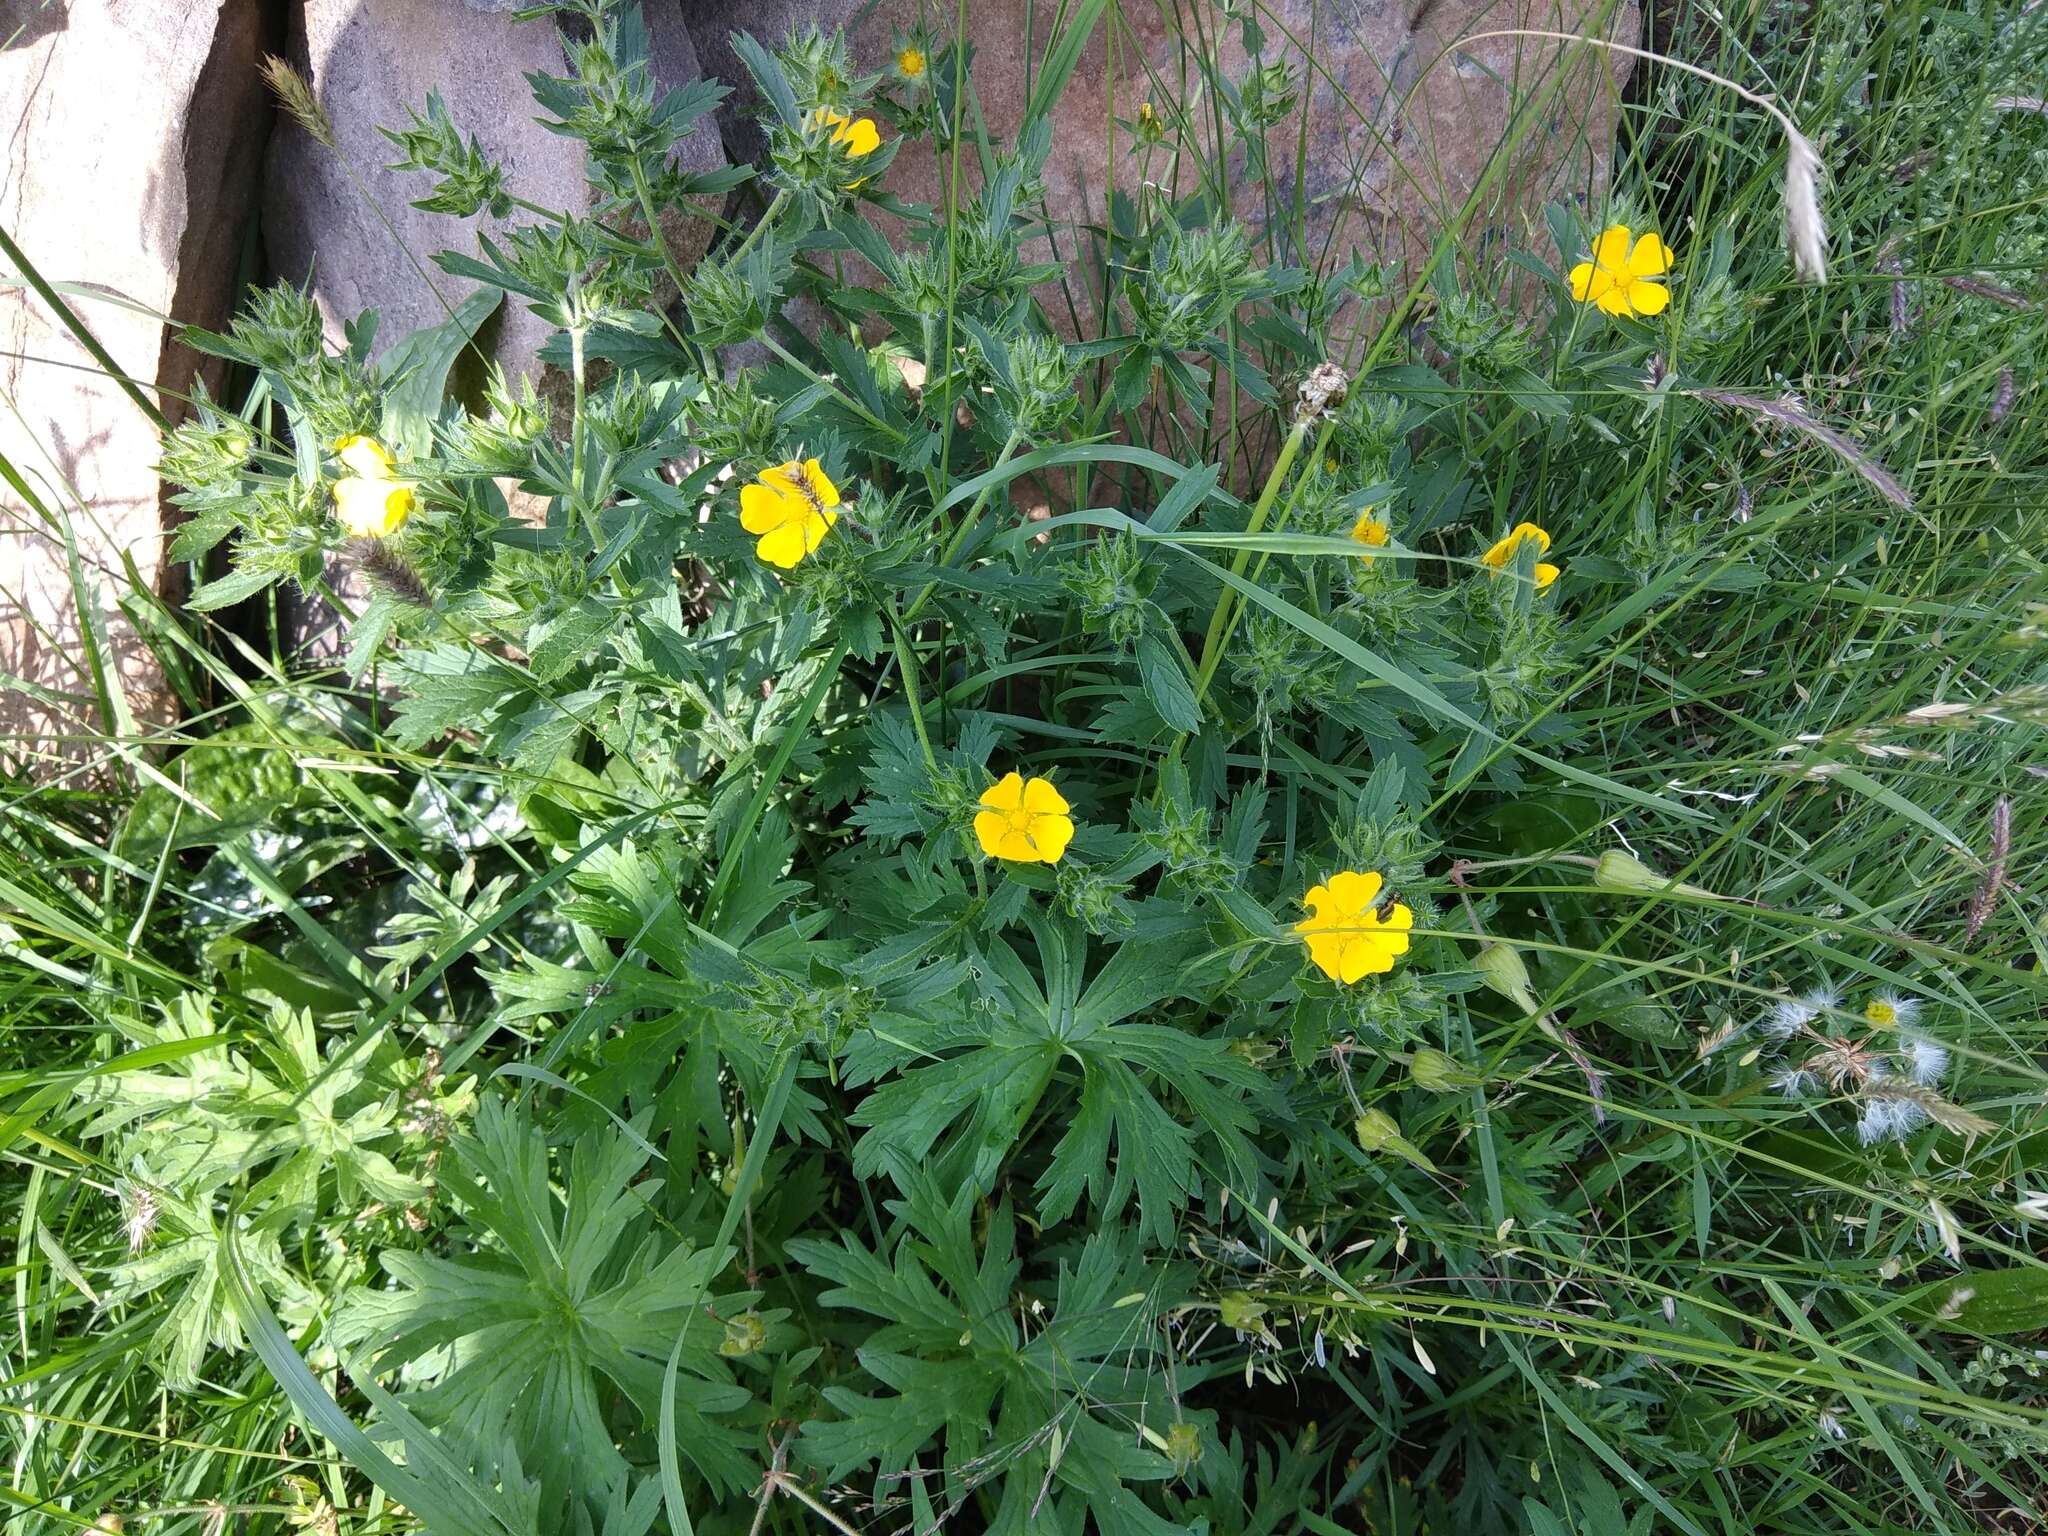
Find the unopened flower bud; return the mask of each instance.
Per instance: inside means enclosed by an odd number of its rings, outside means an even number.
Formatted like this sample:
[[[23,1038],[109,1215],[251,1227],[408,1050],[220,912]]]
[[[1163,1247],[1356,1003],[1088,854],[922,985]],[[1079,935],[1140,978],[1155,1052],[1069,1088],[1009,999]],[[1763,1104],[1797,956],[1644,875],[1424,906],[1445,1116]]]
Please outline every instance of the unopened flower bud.
[[[1529,973],[1518,951],[1511,945],[1497,941],[1490,941],[1482,945],[1476,958],[1476,964],[1487,986],[1515,1003],[1530,1014],[1539,1010],[1532,988]]]
[[[1410,1077],[1415,1086],[1432,1093],[1452,1093],[1470,1085],[1477,1080],[1451,1056],[1439,1050],[1425,1047],[1415,1052],[1408,1061]]]
[[[1362,1149],[1371,1154],[1390,1153],[1400,1157],[1418,1167],[1433,1173],[1438,1171],[1425,1154],[1403,1135],[1397,1122],[1385,1111],[1375,1108],[1366,1108],[1354,1122],[1354,1133]]]
[[[1398,1123],[1385,1111],[1375,1108],[1368,1108],[1358,1117],[1354,1125],[1354,1132],[1361,1147],[1368,1152],[1378,1152],[1401,1139]]]
[[[1714,893],[1697,886],[1673,882],[1630,854],[1620,849],[1611,849],[1602,853],[1595,862],[1594,883],[1602,889],[1618,892],[1642,894],[1679,894],[1715,899]]]

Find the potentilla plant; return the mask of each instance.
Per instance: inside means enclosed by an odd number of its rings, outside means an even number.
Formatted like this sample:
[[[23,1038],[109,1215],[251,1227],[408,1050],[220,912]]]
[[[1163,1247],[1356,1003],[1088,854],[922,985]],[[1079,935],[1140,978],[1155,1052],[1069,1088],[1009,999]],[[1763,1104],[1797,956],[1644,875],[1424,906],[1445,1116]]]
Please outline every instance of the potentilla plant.
[[[450,873],[376,936],[388,984],[422,974],[364,1033],[425,1039],[429,950],[542,892],[549,918],[472,980],[486,1004],[430,1032],[451,1110],[433,1123],[434,1184],[383,1166],[403,1090],[351,1078],[352,1182],[413,1214],[374,1270],[329,1267],[321,1345],[365,1395],[346,1403],[416,1467],[427,1434],[478,1499],[638,1535],[663,1504],[673,1529],[739,1530],[785,1499],[838,1529],[886,1518],[1000,1530],[1272,1529],[1246,1509],[1346,1472],[1309,1430],[1253,1454],[1232,1381],[1313,1379],[1378,1350],[1438,1366],[1362,1289],[1420,1264],[1468,1280],[1484,1233],[1567,1223],[1547,1167],[1595,1135],[1615,1094],[1581,1037],[1656,1026],[1657,1000],[1613,991],[1569,1015],[1501,935],[1540,924],[1454,872],[1541,859],[1531,848],[1597,813],[1681,845],[1707,818],[1646,775],[1610,778],[1580,762],[1593,719],[1562,706],[1653,574],[1661,590],[1727,579],[1645,496],[1630,564],[1600,552],[1569,471],[1523,480],[1513,466],[1635,451],[1696,402],[1665,356],[1704,376],[1741,292],[1731,238],[1690,254],[1639,212],[1593,224],[1555,208],[1540,317],[1449,257],[1386,318],[1400,280],[1362,260],[1311,273],[1283,233],[1230,215],[1215,190],[1119,189],[1085,272],[1044,206],[1050,106],[1080,50],[1055,48],[1014,138],[988,139],[961,41],[923,26],[865,69],[836,35],[733,41],[758,90],[768,161],[754,181],[676,173],[668,152],[722,92],[657,89],[635,5],[575,0],[563,74],[533,81],[546,122],[586,147],[592,202],[573,218],[527,207],[437,96],[391,138],[436,212],[529,219],[435,261],[483,289],[428,332],[379,347],[373,315],[331,353],[304,294],[270,289],[207,347],[255,371],[261,408],[241,418],[205,402],[165,456],[192,513],[176,552],[228,551],[201,609],[353,563],[371,595],[345,617],[350,675],[392,695],[391,745],[485,770],[502,786],[519,870]],[[1857,1099],[1866,1142],[1933,1115],[1945,1058],[1900,1015],[1879,1045],[1836,1037],[1818,1003],[1783,1030],[1786,1073]],[[495,304],[524,304],[557,328],[538,381],[492,373],[468,406],[446,398],[449,372]],[[1304,77],[1251,39],[1224,131],[1246,153],[1295,108]],[[662,237],[663,215],[733,190],[735,223],[688,272]],[[1621,971],[1657,967],[1611,931],[1516,935]],[[895,155],[937,154],[948,204],[912,208],[885,189]],[[303,1182],[272,1190],[261,1286],[287,1270]],[[1722,898],[1644,876],[1573,887],[1587,901]],[[1579,1097],[1525,1138],[1496,1131],[1532,1083]],[[1477,1144],[1496,1214],[1456,1208],[1452,1157]],[[1177,109],[1140,101],[1125,120],[1146,155],[1187,130]],[[1532,1489],[1528,1436],[1500,1460],[1502,1509]],[[395,1461],[370,1462],[409,1509],[422,1492]],[[1478,1060],[1475,1016],[1507,1043]],[[507,480],[546,511],[513,517]]]

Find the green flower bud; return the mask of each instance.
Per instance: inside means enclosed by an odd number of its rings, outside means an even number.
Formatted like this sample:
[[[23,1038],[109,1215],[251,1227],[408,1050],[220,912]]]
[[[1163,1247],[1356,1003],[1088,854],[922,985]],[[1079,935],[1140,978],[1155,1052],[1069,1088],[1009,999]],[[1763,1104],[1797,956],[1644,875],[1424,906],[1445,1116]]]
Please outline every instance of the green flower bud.
[[[1463,1068],[1454,1058],[1439,1050],[1426,1047],[1415,1052],[1408,1062],[1410,1076],[1415,1086],[1432,1093],[1451,1093],[1473,1084],[1477,1079]]]
[[[1490,941],[1482,945],[1475,961],[1487,986],[1515,1003],[1529,1014],[1538,1011],[1538,1004],[1532,989],[1528,971],[1518,951],[1511,945],[1497,941]]]
[[[1370,1107],[1358,1117],[1354,1125],[1354,1133],[1361,1147],[1368,1152],[1379,1152],[1402,1139],[1398,1124],[1387,1112]]]
[[[1714,893],[1697,886],[1673,882],[1653,870],[1640,860],[1620,849],[1610,849],[1600,855],[1595,864],[1594,883],[1602,889],[1617,892],[1643,894],[1680,894],[1715,899]]]
[[[1428,1172],[1439,1172],[1433,1162],[1402,1134],[1398,1124],[1387,1112],[1369,1107],[1354,1121],[1354,1133],[1361,1147],[1370,1154],[1391,1153]]]

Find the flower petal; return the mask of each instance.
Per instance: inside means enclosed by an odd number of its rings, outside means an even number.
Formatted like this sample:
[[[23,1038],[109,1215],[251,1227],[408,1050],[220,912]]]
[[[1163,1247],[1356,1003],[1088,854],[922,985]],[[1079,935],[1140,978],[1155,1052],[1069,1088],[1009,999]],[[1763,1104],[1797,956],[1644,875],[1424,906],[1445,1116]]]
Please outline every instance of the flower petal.
[[[757,542],[757,555],[762,561],[783,569],[793,569],[807,552],[803,527],[798,521],[787,521],[767,532]]]
[[[348,533],[359,538],[382,538],[394,533],[408,518],[414,506],[414,493],[409,485],[382,478],[348,477],[337,482],[334,491],[337,518]]]
[[[1041,859],[1048,864],[1057,863],[1062,857],[1074,834],[1074,823],[1066,815],[1044,814],[1034,820],[1031,833]]]
[[[979,801],[980,806],[988,810],[1006,812],[1018,810],[1023,806],[1024,782],[1021,774],[1012,770],[984,792]]]
[[[1306,939],[1311,961],[1325,974],[1334,979],[1340,979],[1346,944],[1342,937],[1329,934],[1310,934]]]
[[[1672,253],[1656,233],[1645,233],[1636,242],[1628,257],[1627,270],[1632,277],[1639,278],[1657,276],[1669,272],[1673,259]]]
[[[816,550],[837,519],[837,514],[832,512],[820,513],[806,508],[801,524],[804,534],[804,545],[806,554]]]
[[[1554,583],[1560,573],[1560,568],[1554,564],[1538,563],[1534,569],[1534,577],[1537,590],[1542,592]]]
[[[842,122],[834,131],[834,140],[843,144],[850,158],[861,158],[875,151],[880,145],[879,129],[871,118],[861,118],[850,123]]]
[[[1035,813],[1066,815],[1072,808],[1049,779],[1034,777],[1026,781],[1023,787],[1021,804],[1025,809]]]
[[[1629,305],[1640,316],[1653,316],[1661,312],[1667,307],[1670,297],[1668,289],[1660,283],[1639,280],[1630,283],[1626,289]]]
[[[973,823],[976,836],[982,852],[989,857],[998,857],[1002,842],[1009,829],[1009,818],[1001,812],[994,810],[983,810],[976,815]]]
[[[742,487],[740,494],[741,511],[740,520],[745,531],[758,535],[766,534],[788,522],[806,508],[800,500],[793,500],[790,494],[763,484],[749,484]]]
[[[838,489],[823,469],[818,459],[812,458],[804,463],[801,471],[808,485],[811,494],[815,496],[820,506],[826,508],[837,507],[840,503],[841,497]]]
[[[1369,937],[1354,938],[1344,946],[1338,979],[1347,984],[1354,983],[1367,975],[1384,973],[1392,970],[1393,956],[1377,939]]]
[[[389,480],[395,467],[395,461],[387,449],[374,437],[358,434],[342,438],[336,444],[336,454],[342,463],[357,476],[370,480]]]
[[[1611,315],[1624,318],[1631,317],[1634,312],[1629,302],[1627,283],[1615,282],[1596,298],[1595,302],[1601,310]]]
[[[1383,884],[1382,876],[1376,871],[1363,873],[1352,871],[1342,871],[1330,877],[1329,889],[1339,911],[1349,918],[1369,908],[1378,894]]]
[[[1037,844],[1029,834],[1009,823],[998,844],[995,856],[1010,862],[1029,863],[1046,862]]]
[[[1593,245],[1593,259],[1599,266],[1616,275],[1626,274],[1631,242],[1631,232],[1628,226],[1616,224],[1605,229]]]
[[[1609,279],[1591,261],[1580,263],[1571,268],[1568,277],[1571,294],[1575,301],[1588,302],[1594,297],[1596,284],[1604,286]]]

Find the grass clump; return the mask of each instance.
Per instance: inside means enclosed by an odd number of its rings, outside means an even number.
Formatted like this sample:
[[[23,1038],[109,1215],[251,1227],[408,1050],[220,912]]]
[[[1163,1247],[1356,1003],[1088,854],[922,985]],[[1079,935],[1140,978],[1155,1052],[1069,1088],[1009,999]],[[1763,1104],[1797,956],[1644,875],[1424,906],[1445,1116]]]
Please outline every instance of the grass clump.
[[[1266,18],[1244,81],[1147,103],[1131,130],[1172,172],[1116,193],[1081,262],[1041,202],[1059,75],[1119,9],[1086,6],[1039,39],[1040,104],[1009,143],[983,138],[969,59],[942,24],[901,39],[884,76],[819,34],[738,48],[758,83],[771,157],[747,216],[689,273],[648,229],[703,185],[671,172],[666,151],[716,93],[654,93],[635,8],[592,0],[541,109],[589,148],[594,206],[435,259],[486,290],[426,336],[326,351],[303,295],[267,290],[210,346],[253,379],[246,410],[204,402],[165,449],[190,511],[178,555],[227,554],[192,623],[154,620],[192,710],[176,736],[112,743],[102,774],[14,784],[5,801],[5,1217],[18,1236],[0,1408],[16,1428],[5,1496],[32,1529],[589,1532],[1056,1528],[1099,1532],[2028,1530],[2044,1507],[2039,1132],[2043,461],[2034,430],[2045,119],[2010,105],[2044,60],[2039,18],[1846,4],[1698,26],[1689,56],[1752,94],[1644,60],[1605,210],[1546,209],[1547,244],[1486,264],[1450,228],[1412,291],[1263,217],[1296,197],[1266,135],[1299,108],[1304,46]],[[319,591],[335,558],[367,576],[341,673],[312,677],[208,616],[289,582]],[[448,371],[498,301],[549,316],[560,399],[494,376],[479,403],[448,399]],[[1833,165],[1831,281],[1780,240],[1787,168],[1768,96]],[[496,170],[435,101],[396,142],[457,212],[503,199]],[[897,153],[936,154],[948,199],[927,215],[888,201],[879,178]],[[1261,208],[1234,209],[1217,142],[1263,170]],[[502,481],[546,502],[544,521],[511,517]]]

